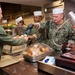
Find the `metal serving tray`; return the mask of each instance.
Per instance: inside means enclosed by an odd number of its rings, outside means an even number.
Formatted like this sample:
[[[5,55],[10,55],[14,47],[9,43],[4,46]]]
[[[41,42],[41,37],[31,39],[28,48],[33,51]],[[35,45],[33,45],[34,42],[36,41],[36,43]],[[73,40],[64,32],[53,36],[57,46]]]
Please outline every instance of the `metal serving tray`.
[[[44,58],[49,55],[50,55],[51,51],[44,53],[38,56],[33,57],[28,55],[24,55],[22,56],[26,59],[24,60],[30,60],[28,61],[34,62],[38,61]]]
[[[51,54],[52,51],[53,53],[53,49],[47,45],[42,43],[38,45],[42,45],[41,44],[49,47],[49,51],[41,54],[37,56],[30,56],[26,54],[23,54],[24,59],[32,62],[35,62],[40,60]]]

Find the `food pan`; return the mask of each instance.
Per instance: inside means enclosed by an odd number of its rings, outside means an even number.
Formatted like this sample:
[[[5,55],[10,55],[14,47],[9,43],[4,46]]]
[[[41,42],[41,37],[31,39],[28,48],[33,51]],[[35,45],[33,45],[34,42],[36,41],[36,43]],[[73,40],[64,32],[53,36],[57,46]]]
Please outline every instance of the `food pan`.
[[[26,46],[26,44],[18,46],[14,46],[6,45],[3,47],[3,52],[7,54],[13,54],[21,52],[24,50],[25,50]]]
[[[32,62],[35,62],[42,59],[51,54],[51,52],[53,52],[52,48],[51,48],[47,45],[43,43],[37,43],[38,46],[41,46],[42,44],[42,47],[48,47],[49,51],[45,52],[35,56],[31,56],[26,54],[26,52],[27,52],[29,47],[33,47],[35,44],[32,45],[28,47],[26,51],[23,52],[23,55],[24,59]],[[35,48],[35,52],[37,49],[38,48]]]
[[[48,55],[50,55],[51,52],[50,51],[45,53],[44,53],[40,55],[33,57],[28,55],[24,55],[22,56],[26,59],[24,60],[28,60],[32,62],[35,62],[42,59]]]

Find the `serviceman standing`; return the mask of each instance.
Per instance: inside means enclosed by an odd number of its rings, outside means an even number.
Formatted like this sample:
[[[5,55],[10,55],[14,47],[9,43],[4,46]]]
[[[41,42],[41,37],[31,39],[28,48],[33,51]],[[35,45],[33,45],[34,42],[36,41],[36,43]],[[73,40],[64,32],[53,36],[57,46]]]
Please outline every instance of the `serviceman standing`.
[[[66,20],[64,21],[64,11],[63,8],[55,8],[52,10],[52,13],[53,13],[53,21],[50,21],[50,23],[47,25],[47,22],[44,23],[42,26],[41,23],[38,25],[38,24],[34,24],[36,26],[44,29],[47,29],[48,30],[48,37],[49,37],[49,39],[47,43],[48,45],[54,49],[54,52],[52,53],[52,55],[57,55],[61,53],[61,49],[63,44],[65,43],[66,44],[70,38],[70,40],[72,35],[71,35],[72,34],[72,30],[73,29],[71,23],[69,22],[69,20]],[[39,26],[40,25],[40,26]]]
[[[34,39],[34,41],[33,39],[31,44],[39,42],[40,44],[41,42],[44,43],[46,42],[46,38],[44,34],[45,34],[45,29],[39,29],[35,26],[34,26],[31,31],[29,38]],[[42,11],[36,11],[32,12],[34,13],[34,23],[41,23],[42,20],[44,16],[43,17]],[[43,31],[43,32],[42,33],[42,31]]]
[[[0,59],[1,57],[2,52],[3,48],[3,45],[8,45],[15,46],[24,44],[28,41],[28,37],[24,37],[17,39],[15,37],[15,39],[10,36],[10,35],[6,33],[2,26],[0,24]],[[2,10],[0,5],[0,21],[2,18]]]
[[[24,25],[25,25],[23,19],[21,15],[20,17],[19,17],[15,20],[17,25],[16,29],[15,30],[15,34],[18,35],[23,35],[24,32],[26,28]]]

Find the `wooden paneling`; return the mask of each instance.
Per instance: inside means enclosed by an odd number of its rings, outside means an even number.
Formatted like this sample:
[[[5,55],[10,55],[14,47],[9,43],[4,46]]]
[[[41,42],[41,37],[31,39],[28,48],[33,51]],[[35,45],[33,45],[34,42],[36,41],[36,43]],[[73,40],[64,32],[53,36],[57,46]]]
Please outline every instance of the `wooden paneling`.
[[[20,16],[26,17],[31,14],[33,15],[33,11],[40,10],[41,10],[41,7],[37,7],[24,5],[17,4],[5,3],[1,3],[3,14],[3,18],[9,20],[15,19]]]

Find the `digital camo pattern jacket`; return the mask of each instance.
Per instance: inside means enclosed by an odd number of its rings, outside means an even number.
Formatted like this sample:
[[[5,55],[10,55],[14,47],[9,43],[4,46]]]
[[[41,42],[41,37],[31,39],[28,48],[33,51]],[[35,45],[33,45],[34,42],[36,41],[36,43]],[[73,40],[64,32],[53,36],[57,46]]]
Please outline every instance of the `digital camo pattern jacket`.
[[[30,35],[36,34],[37,38],[33,40],[32,39],[32,44],[35,43],[40,42],[41,43],[45,43],[46,42],[45,39],[46,41],[45,34],[45,29],[41,29],[40,27],[40,29],[36,28],[33,27],[31,31]]]
[[[61,50],[61,46],[58,47],[57,45],[55,45],[55,43],[59,45],[61,45],[68,42],[69,39],[72,39],[72,31],[73,31],[73,29],[71,23],[68,21],[65,22],[65,23],[62,24],[65,24],[59,28],[58,31],[56,32],[57,29],[57,24],[52,21],[50,21],[49,25],[47,25],[47,22],[46,23],[43,23],[43,25],[40,25],[40,28],[42,28],[48,30],[48,37],[49,38],[48,40],[47,43],[49,46],[52,47],[54,50]],[[55,34],[55,36],[53,37],[54,34],[55,32],[57,33]],[[54,42],[53,41],[54,40]],[[54,42],[55,42],[55,43]]]
[[[26,43],[25,39],[23,38],[17,39],[13,39],[10,35],[6,33],[4,29],[3,29],[1,25],[0,26],[0,56],[1,56],[3,48],[3,45],[7,45],[16,46],[21,45]]]

